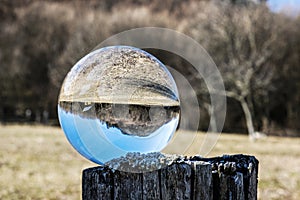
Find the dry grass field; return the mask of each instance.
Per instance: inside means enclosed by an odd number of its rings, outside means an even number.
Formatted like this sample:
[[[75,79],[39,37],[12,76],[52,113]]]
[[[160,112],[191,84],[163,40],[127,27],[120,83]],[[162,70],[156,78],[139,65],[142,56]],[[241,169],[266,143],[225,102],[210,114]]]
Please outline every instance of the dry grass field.
[[[81,193],[81,171],[85,168],[96,165],[83,158],[73,150],[65,138],[62,131],[58,128],[38,126],[22,126],[16,125],[0,126],[0,199],[5,200],[34,199],[38,200],[59,199],[80,199]],[[256,156],[260,162],[259,175],[259,199],[274,199],[297,200],[300,198],[300,138],[290,138],[268,137],[254,143],[249,141],[247,136],[228,134],[222,134],[219,139],[215,147],[208,156],[216,156],[226,154],[234,154],[238,153],[249,154]],[[187,133],[177,137],[184,143],[192,139],[192,134]],[[172,146],[166,150],[172,154]],[[197,148],[191,150],[197,154]]]

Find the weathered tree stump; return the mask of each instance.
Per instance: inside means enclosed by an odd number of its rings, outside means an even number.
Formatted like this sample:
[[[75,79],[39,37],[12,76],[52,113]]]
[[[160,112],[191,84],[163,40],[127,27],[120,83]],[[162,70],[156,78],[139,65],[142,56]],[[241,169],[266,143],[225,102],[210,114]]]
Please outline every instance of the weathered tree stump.
[[[257,200],[257,186],[258,162],[253,156],[239,155],[233,155],[231,156],[225,155],[221,157],[209,158],[204,158],[197,156],[186,158],[178,157],[171,165],[155,171],[140,173],[132,173],[115,170],[101,166],[83,170],[82,187],[82,200],[95,200],[101,199],[105,200],[124,199],[131,199],[138,200],[142,199],[169,200],[177,199],[206,200],[225,200],[229,199],[236,200]]]

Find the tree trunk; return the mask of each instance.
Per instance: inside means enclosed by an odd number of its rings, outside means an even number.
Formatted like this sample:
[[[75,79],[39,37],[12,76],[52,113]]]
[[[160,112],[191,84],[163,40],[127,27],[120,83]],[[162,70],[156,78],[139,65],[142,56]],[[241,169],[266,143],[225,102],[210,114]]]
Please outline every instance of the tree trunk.
[[[244,113],[247,127],[248,132],[250,139],[254,140],[255,138],[255,133],[253,123],[252,117],[248,104],[245,100],[246,99],[242,98],[238,100],[240,101],[240,102]]]
[[[155,171],[140,173],[123,172],[106,167],[101,166],[94,168],[88,168],[83,171],[82,184],[82,200],[105,200],[140,199],[171,200],[175,199],[198,200],[257,200],[257,186],[258,162],[253,156],[239,155],[225,155],[221,157],[207,158],[196,156],[188,158],[179,157],[170,165],[164,168]]]
[[[210,125],[209,123],[210,129],[208,130],[215,133],[218,132],[217,123],[215,111],[213,106],[209,104],[205,105],[205,106],[210,116]]]

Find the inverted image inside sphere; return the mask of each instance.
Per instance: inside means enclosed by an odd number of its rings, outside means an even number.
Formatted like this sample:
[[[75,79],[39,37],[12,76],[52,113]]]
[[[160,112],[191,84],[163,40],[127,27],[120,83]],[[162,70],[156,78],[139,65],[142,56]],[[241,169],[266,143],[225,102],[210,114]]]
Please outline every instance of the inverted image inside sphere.
[[[123,156],[129,152],[140,152],[144,153],[160,151],[166,146],[175,131],[178,124],[180,111],[180,104],[176,85],[170,73],[162,63],[149,53],[133,47],[123,46],[113,46],[96,50],[87,55],[78,62],[71,70],[66,77],[62,86],[59,98],[58,109],[60,123],[69,141],[76,150],[85,157],[97,163],[102,164],[112,159]]]
[[[59,101],[95,102],[100,103],[138,104],[157,105],[167,105],[171,106],[178,105],[178,95],[175,83],[165,66],[154,57],[147,52],[131,47],[118,46],[116,47],[109,47],[97,50],[89,54],[77,63],[67,76],[61,90]]]

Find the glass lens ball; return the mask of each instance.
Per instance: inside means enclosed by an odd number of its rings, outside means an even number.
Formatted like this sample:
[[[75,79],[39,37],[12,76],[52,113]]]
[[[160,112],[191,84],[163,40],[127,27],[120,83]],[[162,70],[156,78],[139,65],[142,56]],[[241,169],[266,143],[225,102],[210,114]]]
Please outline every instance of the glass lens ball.
[[[180,112],[180,103],[177,88],[174,80],[167,68],[156,58],[152,55],[140,49],[127,46],[111,46],[96,50],[90,53],[77,62],[67,75],[61,88],[58,103],[58,114],[60,123],[68,140],[75,149],[86,158],[98,164],[103,164],[111,160],[125,155],[130,152],[138,152],[142,153],[157,152],[163,149],[168,143],[177,128]]]

